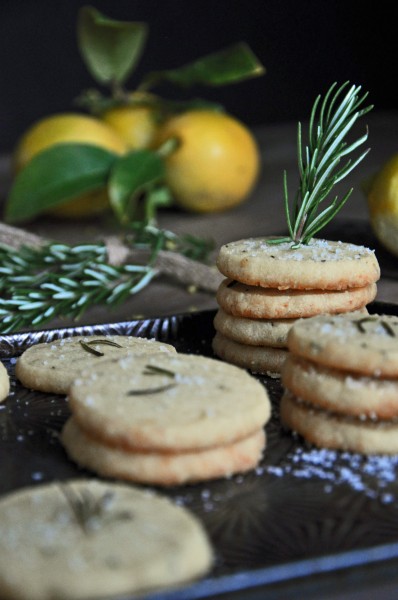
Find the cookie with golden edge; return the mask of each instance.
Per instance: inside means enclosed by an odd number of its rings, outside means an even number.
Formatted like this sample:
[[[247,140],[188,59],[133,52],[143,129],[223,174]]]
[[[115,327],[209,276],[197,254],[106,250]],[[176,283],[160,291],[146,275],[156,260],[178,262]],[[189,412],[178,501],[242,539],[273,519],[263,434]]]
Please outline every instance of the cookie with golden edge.
[[[10,379],[7,371],[4,365],[0,361],[0,402],[7,398],[8,395],[10,390]]]
[[[287,289],[283,290],[246,285],[235,280],[225,279],[220,285],[215,296],[219,306],[230,315],[253,319],[277,319],[284,318],[297,319],[326,313],[333,314],[354,311],[362,308],[375,299],[377,291],[376,283],[372,283],[364,287],[332,291]]]
[[[280,403],[280,416],[282,425],[301,435],[306,441],[319,447],[369,454],[398,454],[398,424],[397,420],[381,421],[362,420],[358,418],[345,416],[314,407],[296,398],[289,391],[285,390]]]
[[[163,486],[171,486],[228,477],[236,473],[242,473],[255,468],[261,459],[265,445],[265,434],[262,428],[246,437],[235,442],[211,448],[176,452],[140,452],[109,446],[89,435],[76,422],[72,416],[67,422],[62,431],[61,440],[70,458],[79,465],[95,472],[100,475],[145,484]]]
[[[229,314],[221,308],[217,312],[214,319],[214,326],[217,331],[229,339],[242,344],[257,346],[268,346],[278,348],[287,348],[287,335],[289,330],[296,320],[294,319],[254,319],[239,317]]]
[[[113,335],[106,336],[100,335],[77,336],[36,344],[24,351],[17,361],[15,370],[16,376],[25,387],[35,390],[60,394],[66,394],[72,382],[83,369],[98,365],[105,360],[114,357],[129,355],[149,354],[161,352],[177,352],[173,346],[155,340],[131,336]]]
[[[134,486],[90,479],[82,479],[42,485],[9,494],[0,500],[0,595],[3,600],[51,600],[55,598],[66,600],[86,600],[97,598],[128,597],[161,588],[177,586],[202,576],[210,570],[213,562],[213,550],[203,526],[193,514],[183,507],[175,505],[169,499]]]
[[[377,379],[372,377],[359,375],[339,370],[328,368],[289,353],[282,369],[281,379],[283,386],[297,397],[304,399],[307,403],[339,414],[355,416],[359,418],[381,419],[386,420],[398,417],[398,379]]]
[[[185,451],[216,447],[238,441],[263,427],[270,417],[270,401],[264,386],[251,375],[235,366],[214,359],[201,356],[165,352],[146,356],[128,356],[111,360],[85,372],[71,386],[69,392],[69,405],[77,423],[96,439],[106,444],[126,449],[157,451]]]
[[[212,341],[213,350],[216,356],[230,363],[249,370],[253,373],[258,374],[262,374],[275,375],[280,373],[284,362],[288,354],[288,350],[284,348],[279,348],[263,346],[257,346],[242,344],[228,338],[219,332],[217,332]]]
[[[398,317],[389,315],[376,315],[348,314],[346,315],[324,315],[298,321],[290,330],[288,336],[288,347],[292,353],[312,361],[317,364],[336,369],[378,378],[398,378]]]
[[[276,245],[266,243],[272,238],[263,237],[244,239],[231,242],[222,246],[218,254],[217,265],[220,272],[227,278],[253,286],[282,289],[290,289],[343,290],[358,287],[365,287],[379,279],[380,271],[377,259],[373,251],[363,246],[314,238],[307,244],[293,250],[291,241]]]

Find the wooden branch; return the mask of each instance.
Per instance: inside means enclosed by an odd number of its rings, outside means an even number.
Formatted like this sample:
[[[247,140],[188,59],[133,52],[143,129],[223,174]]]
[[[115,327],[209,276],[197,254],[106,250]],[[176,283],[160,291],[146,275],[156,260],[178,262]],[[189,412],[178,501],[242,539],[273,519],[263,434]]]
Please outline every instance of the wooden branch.
[[[214,266],[210,266],[190,259],[178,253],[163,250],[158,253],[155,267],[159,274],[173,279],[183,285],[188,287],[192,286],[198,289],[211,293],[215,293],[222,279],[221,275]],[[109,264],[117,266],[124,264],[144,264],[149,255],[147,251],[132,250],[126,246],[116,237],[111,236],[104,239],[108,253]],[[0,243],[17,250],[24,245],[39,248],[50,243],[50,240],[15,227],[0,223]]]

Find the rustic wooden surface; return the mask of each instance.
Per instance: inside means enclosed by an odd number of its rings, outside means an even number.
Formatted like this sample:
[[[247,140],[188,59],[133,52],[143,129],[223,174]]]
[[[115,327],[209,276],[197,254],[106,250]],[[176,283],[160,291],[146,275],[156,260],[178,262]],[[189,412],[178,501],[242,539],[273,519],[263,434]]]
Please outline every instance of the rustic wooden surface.
[[[262,163],[261,174],[256,187],[251,196],[244,204],[227,212],[209,215],[195,215],[173,209],[163,210],[159,218],[159,225],[178,233],[190,233],[213,239],[215,246],[214,257],[219,247],[226,242],[244,237],[280,233],[286,230],[283,206],[283,191],[282,182],[283,170],[287,169],[291,192],[295,190],[297,179],[296,152],[296,123],[284,123],[257,128],[254,132],[260,146]],[[354,191],[349,201],[331,226],[324,230],[323,236],[367,245],[375,249],[383,272],[378,287],[377,301],[398,302],[398,259],[387,252],[378,244],[370,227],[366,200],[361,185],[392,155],[397,152],[398,128],[398,113],[375,113],[367,115],[366,120],[369,127],[368,145],[372,150],[365,159],[340,185],[341,194],[353,185]],[[89,310],[82,318],[80,324],[106,323],[134,318],[160,316],[190,311],[216,308],[214,293],[192,291],[168,278],[159,277],[147,288],[116,309],[101,307]],[[109,217],[94,221],[62,221],[46,218],[41,218],[25,226],[29,231],[45,237],[70,243],[97,240],[107,235],[117,233],[116,225]],[[0,160],[0,197],[3,202],[10,187],[10,158],[4,155]],[[366,122],[358,123],[358,135],[361,126],[366,127]],[[67,325],[74,324],[66,319],[62,324]],[[59,321],[47,325],[59,326]]]

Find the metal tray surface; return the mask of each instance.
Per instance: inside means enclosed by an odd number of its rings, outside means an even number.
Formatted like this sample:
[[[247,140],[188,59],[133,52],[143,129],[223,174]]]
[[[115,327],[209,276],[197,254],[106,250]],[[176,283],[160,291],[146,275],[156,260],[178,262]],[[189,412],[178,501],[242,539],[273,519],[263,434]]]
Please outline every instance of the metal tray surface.
[[[398,456],[371,456],[317,449],[306,444],[301,438],[283,430],[279,424],[278,410],[281,388],[279,380],[266,377],[259,378],[269,391],[273,408],[272,417],[267,426],[267,446],[263,460],[255,471],[225,479],[193,485],[158,490],[199,515],[211,537],[216,553],[215,567],[206,579],[177,590],[160,592],[145,597],[177,600],[214,597],[234,592],[234,597],[247,598],[248,590],[261,589],[265,592],[269,586],[311,576],[355,568],[380,564],[385,565],[398,558]],[[211,341],[214,334],[213,324],[214,310],[163,318],[61,329],[51,329],[0,336],[0,355],[11,377],[11,395],[0,406],[0,495],[24,487],[57,480],[94,476],[90,472],[80,469],[68,459],[58,439],[58,434],[69,413],[65,397],[32,391],[22,387],[14,378],[14,365],[19,354],[32,344],[78,334],[124,334],[155,338],[173,344],[178,351],[212,356]],[[370,307],[370,312],[398,315],[398,306],[374,302]]]

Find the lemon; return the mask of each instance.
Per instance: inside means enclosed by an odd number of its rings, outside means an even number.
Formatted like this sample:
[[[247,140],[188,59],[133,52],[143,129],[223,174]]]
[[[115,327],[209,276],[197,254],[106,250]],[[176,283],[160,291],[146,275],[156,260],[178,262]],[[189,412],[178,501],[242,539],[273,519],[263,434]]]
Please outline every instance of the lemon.
[[[376,236],[385,247],[394,254],[398,255],[398,154],[390,158],[379,171],[371,182],[369,188],[367,197],[371,224]]]
[[[101,117],[126,143],[130,150],[149,148],[153,145],[154,140],[156,136],[158,126],[156,116],[153,109],[148,106],[141,106],[127,105],[112,108],[106,111]]]
[[[96,118],[76,113],[60,113],[43,118],[34,124],[23,134],[16,147],[13,154],[13,164],[15,172],[19,172],[23,167],[27,165],[34,156],[43,150],[59,143],[81,143],[92,144],[114,152],[118,154],[122,154],[127,151],[127,145],[110,126]],[[47,211],[62,217],[83,217],[97,214],[109,206],[106,190],[95,190],[68,201],[64,204]]]
[[[247,127],[235,118],[225,113],[205,109],[188,111],[170,118],[159,130],[157,145],[160,146],[168,140],[175,139],[178,145],[165,159],[166,171],[166,181],[178,205],[190,211],[200,213],[224,211],[244,201],[249,195],[255,184],[260,169],[260,157],[256,141]]]

